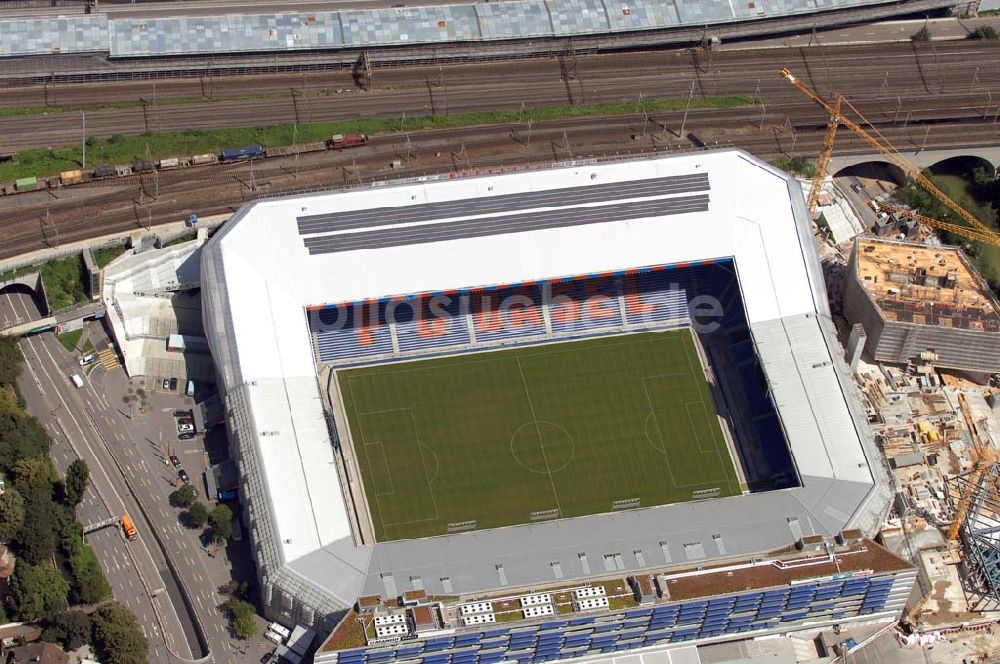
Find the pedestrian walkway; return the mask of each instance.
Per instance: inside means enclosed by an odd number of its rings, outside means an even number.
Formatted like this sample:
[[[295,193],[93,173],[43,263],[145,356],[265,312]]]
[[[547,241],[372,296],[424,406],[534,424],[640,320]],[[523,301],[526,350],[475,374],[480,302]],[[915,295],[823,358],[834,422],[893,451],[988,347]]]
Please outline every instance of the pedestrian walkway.
[[[98,352],[98,357],[104,368],[108,371],[113,371],[121,366],[116,353],[112,346]]]

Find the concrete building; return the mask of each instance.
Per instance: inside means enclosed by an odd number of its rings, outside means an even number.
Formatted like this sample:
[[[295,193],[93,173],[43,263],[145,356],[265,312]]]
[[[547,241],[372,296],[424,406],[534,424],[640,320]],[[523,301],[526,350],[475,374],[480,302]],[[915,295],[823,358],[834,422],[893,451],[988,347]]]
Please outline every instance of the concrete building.
[[[931,363],[942,368],[975,372],[1000,372],[1000,307],[989,288],[959,248],[937,247],[904,242],[859,238],[854,243],[844,287],[844,315],[851,324],[862,324],[866,337],[866,350],[876,361],[903,364],[920,359],[922,353],[937,357]]]

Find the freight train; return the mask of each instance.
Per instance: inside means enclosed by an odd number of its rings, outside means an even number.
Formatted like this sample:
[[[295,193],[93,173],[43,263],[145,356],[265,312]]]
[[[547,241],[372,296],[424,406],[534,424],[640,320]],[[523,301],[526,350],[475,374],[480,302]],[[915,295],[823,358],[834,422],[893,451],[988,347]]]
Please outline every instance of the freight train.
[[[245,161],[263,158],[283,157],[326,150],[339,150],[363,146],[371,139],[365,134],[335,134],[325,141],[295,145],[264,148],[260,144],[225,149],[219,154],[202,154],[183,157],[174,157],[153,161],[136,158],[128,165],[100,165],[87,172],[79,169],[63,171],[57,176],[46,178],[27,177],[18,179],[14,183],[0,184],[0,195],[6,195],[44,189],[52,189],[86,182],[118,178],[140,173]]]

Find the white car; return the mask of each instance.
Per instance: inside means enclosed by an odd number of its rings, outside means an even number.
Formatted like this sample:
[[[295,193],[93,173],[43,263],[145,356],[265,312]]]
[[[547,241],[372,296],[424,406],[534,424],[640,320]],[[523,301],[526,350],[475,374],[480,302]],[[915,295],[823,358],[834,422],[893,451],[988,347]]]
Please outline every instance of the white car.
[[[82,366],[86,366],[96,361],[97,358],[95,354],[91,353],[92,354],[87,354],[83,356],[79,359],[79,364],[82,368]]]
[[[181,423],[177,425],[178,432],[182,433],[187,432],[194,432],[194,424],[189,424]]]

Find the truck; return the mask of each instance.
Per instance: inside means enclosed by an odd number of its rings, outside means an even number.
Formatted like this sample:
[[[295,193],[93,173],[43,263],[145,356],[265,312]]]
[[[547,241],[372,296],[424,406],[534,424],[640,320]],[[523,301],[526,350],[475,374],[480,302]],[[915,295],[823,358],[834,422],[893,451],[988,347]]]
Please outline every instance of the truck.
[[[230,162],[262,157],[264,156],[264,151],[263,146],[259,145],[253,145],[234,148],[228,148],[223,151],[221,157],[222,161]]]
[[[328,140],[328,144],[331,149],[345,149],[364,145],[369,141],[369,137],[365,134],[335,134]]]
[[[135,540],[137,537],[137,531],[133,522],[127,514],[123,514],[120,519],[122,530],[128,540]]]

